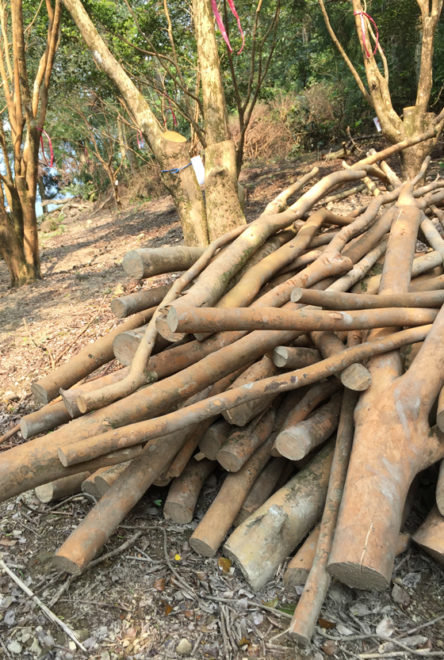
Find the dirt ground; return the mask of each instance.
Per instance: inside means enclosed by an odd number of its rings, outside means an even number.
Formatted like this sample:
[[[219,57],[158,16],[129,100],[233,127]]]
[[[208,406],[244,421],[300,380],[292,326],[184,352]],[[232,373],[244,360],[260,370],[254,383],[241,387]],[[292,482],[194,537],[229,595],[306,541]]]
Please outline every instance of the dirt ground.
[[[331,586],[311,647],[300,649],[284,634],[300,591],[285,592],[281,579],[285,566],[281,566],[275,579],[260,593],[253,593],[238,571],[219,558],[204,559],[191,551],[187,541],[219,484],[215,475],[206,484],[194,522],[184,526],[164,521],[161,510],[166,490],[152,488],[111,538],[98,562],[77,578],[52,570],[48,559],[94,504],[90,496],[79,495],[55,505],[42,505],[32,491],[0,505],[0,608],[0,657],[48,660],[88,657],[103,660],[122,658],[259,659],[414,657],[423,656],[444,657],[444,574],[435,562],[413,546],[397,558],[391,589],[382,593],[353,591],[336,582]],[[118,324],[110,309],[111,298],[136,290],[140,283],[128,280],[120,266],[124,254],[132,248],[181,243],[182,235],[172,203],[167,197],[147,203],[130,204],[116,213],[111,209],[95,210],[91,204],[72,204],[51,215],[40,234],[43,280],[17,290],[9,290],[6,266],[0,262],[0,434],[15,425],[22,415],[36,409],[30,395],[30,383]],[[252,220],[279,190],[312,167],[313,163],[287,164],[246,170],[243,176],[248,193],[248,217]],[[38,603],[43,603],[76,635],[84,651],[55,622],[50,622]],[[5,564],[39,600],[28,594],[5,571]],[[23,441],[19,433],[2,444],[2,450]],[[417,510],[425,512],[428,502],[418,502]]]

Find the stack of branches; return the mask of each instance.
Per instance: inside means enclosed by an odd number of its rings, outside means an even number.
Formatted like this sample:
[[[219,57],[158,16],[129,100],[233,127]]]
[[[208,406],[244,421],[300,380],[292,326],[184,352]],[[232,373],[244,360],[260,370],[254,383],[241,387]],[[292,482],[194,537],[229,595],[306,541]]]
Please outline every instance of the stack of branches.
[[[28,441],[0,455],[0,498],[4,500],[33,487],[46,503],[82,489],[95,495],[99,501],[54,555],[53,566],[78,575],[100,551],[122,520],[152,485],[169,486],[163,514],[176,522],[191,522],[204,481],[217,468],[224,476],[219,492],[192,534],[189,543],[198,554],[214,556],[222,546],[254,589],[260,590],[292,553],[284,578],[287,588],[306,582],[288,632],[302,640],[310,640],[331,576],[359,589],[384,589],[389,585],[395,554],[406,547],[406,536],[400,534],[406,512],[407,495],[417,474],[444,458],[444,242],[441,229],[444,182],[441,178],[424,184],[427,162],[414,181],[401,182],[384,159],[412,141],[370,155],[307,186],[318,173],[315,169],[279,194],[255,221],[220,238],[205,249],[180,247],[133,251],[124,258],[124,268],[132,277],[147,278],[157,273],[182,272],[169,287],[148,288],[112,302],[114,311],[126,320],[118,328],[33,385],[33,394],[44,407],[21,420],[21,431]],[[440,561],[444,556],[444,472],[442,467],[437,486],[437,505],[413,538]],[[345,215],[328,210],[336,199],[346,196],[358,180],[373,190],[370,203]],[[127,366],[105,377],[72,387],[114,356],[113,344]],[[418,235],[426,249],[417,254]]]

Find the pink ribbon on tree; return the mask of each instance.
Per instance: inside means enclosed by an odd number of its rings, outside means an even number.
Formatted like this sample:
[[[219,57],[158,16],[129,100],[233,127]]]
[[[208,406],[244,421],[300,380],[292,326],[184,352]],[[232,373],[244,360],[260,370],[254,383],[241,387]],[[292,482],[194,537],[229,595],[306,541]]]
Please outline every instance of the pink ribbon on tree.
[[[354,16],[360,16],[362,40],[363,45],[367,59],[369,59],[374,56],[377,50],[379,43],[379,33],[378,28],[373,18],[367,13],[363,11],[354,12]],[[375,38],[376,40],[374,49],[372,53],[368,50],[366,40],[366,29],[365,18],[367,18],[373,25],[375,29]]]
[[[233,50],[230,43],[227,32],[217,7],[217,0],[211,0],[212,9],[216,22],[224,40],[230,52],[234,51]],[[228,0],[228,4],[231,11],[237,22],[238,27],[242,40],[242,45],[240,49],[237,54],[241,53],[244,47],[245,41],[245,36],[241,26],[240,18],[235,7],[234,0]]]
[[[51,138],[50,137],[47,132],[43,129],[41,129],[40,142],[40,144],[42,152],[44,162],[46,166],[52,167],[54,162],[54,155]],[[49,164],[46,157],[43,140],[43,136],[45,136],[48,142],[50,154],[50,159]]]

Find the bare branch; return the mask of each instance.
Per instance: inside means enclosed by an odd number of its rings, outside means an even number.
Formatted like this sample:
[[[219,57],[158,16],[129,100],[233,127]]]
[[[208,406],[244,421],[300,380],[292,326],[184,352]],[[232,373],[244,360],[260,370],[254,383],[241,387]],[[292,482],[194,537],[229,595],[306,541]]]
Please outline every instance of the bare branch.
[[[323,0],[318,0],[324,19],[325,24],[332,40],[343,58],[354,78],[360,90],[364,97],[370,105],[374,105],[372,98],[366,89],[363,82],[336,35],[331,25],[327,11]]]

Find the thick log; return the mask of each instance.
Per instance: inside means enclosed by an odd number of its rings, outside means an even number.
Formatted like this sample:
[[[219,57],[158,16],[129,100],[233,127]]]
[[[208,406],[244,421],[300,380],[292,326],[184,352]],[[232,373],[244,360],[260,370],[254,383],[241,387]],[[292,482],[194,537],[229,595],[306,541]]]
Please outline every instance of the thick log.
[[[226,441],[227,441],[232,429],[232,424],[221,418],[213,422],[211,426],[206,431],[199,443],[199,450],[210,460],[215,461],[218,452]]]
[[[286,436],[287,432],[291,435],[292,431],[314,411],[319,405],[338,391],[339,385],[336,380],[326,380],[313,385],[305,392],[303,396],[286,417],[279,432],[275,438],[274,449],[277,455],[282,455],[281,450],[286,452]],[[281,448],[281,439],[283,443]]]
[[[259,414],[269,407],[275,398],[275,394],[270,396],[248,402],[228,410],[224,411],[223,416],[230,424],[241,427],[246,425]],[[261,360],[249,366],[233,383],[230,388],[231,389],[275,375],[278,371],[272,361],[268,356],[264,356]]]
[[[277,368],[295,369],[304,367],[313,364],[321,359],[321,353],[316,349],[296,347],[277,346],[274,350],[272,356],[273,362]]]
[[[283,585],[289,590],[299,586],[305,585],[307,578],[312,567],[320,532],[320,526],[318,523],[308,535],[303,543],[288,564],[283,577]]]
[[[354,391],[364,391],[370,386],[371,380],[371,376],[367,368],[362,363],[353,363],[342,372],[336,376],[344,386]],[[310,335],[313,342],[320,351],[324,358],[339,354],[344,350],[344,345],[337,335],[332,332],[325,331],[323,332],[314,332]]]
[[[429,412],[443,384],[444,370],[444,309],[442,307],[420,351],[407,372],[402,377],[399,355],[395,353],[382,360],[373,358],[371,368],[377,377],[356,411],[356,432],[341,509],[328,568],[330,573],[345,583],[358,588],[384,589],[388,586],[393,566],[396,539],[400,529],[404,504],[411,483],[416,473],[444,457],[444,441],[438,429],[430,430],[428,419]],[[410,279],[410,266],[416,242],[416,233],[421,215],[415,207],[405,204],[392,228],[389,247],[383,273],[382,292],[407,291]]]
[[[395,350],[406,344],[422,340],[430,330],[432,326],[422,326],[402,331],[346,349],[342,353],[305,368],[245,385],[210,398],[202,402],[165,415],[161,417],[133,424],[95,436],[94,441],[90,438],[73,443],[61,445],[58,450],[58,456],[63,465],[80,463],[94,456],[98,456],[122,447],[134,446],[144,441],[149,437],[158,437],[201,421],[246,401],[258,398],[272,390],[274,394],[297,389],[317,382],[342,370],[357,360],[362,360],[374,355],[378,355]]]
[[[100,496],[97,489],[95,481],[97,475],[103,470],[108,469],[105,467],[100,468],[91,474],[82,482],[81,487],[82,492],[89,494],[97,500],[99,500]]]
[[[50,431],[70,420],[70,416],[66,408],[63,400],[49,403],[38,410],[22,417],[20,421],[20,431],[24,439],[28,439],[38,434]]]
[[[97,472],[94,481],[95,486],[98,497],[102,497],[104,494],[124,471],[131,462],[128,461],[104,468]]]
[[[119,318],[123,318],[146,309],[157,306],[163,299],[167,293],[171,285],[164,285],[142,290],[126,296],[115,298],[111,301],[111,309],[115,316]]]
[[[205,481],[218,464],[214,461],[205,459],[201,461],[191,461],[180,477],[174,480],[169,489],[167,497],[165,501],[163,512],[166,519],[178,523],[188,523],[192,521],[195,509],[200,492]]]
[[[190,460],[200,442],[201,442],[207,431],[215,421],[217,417],[211,417],[198,424],[187,428],[185,432],[185,441],[165,472],[156,480],[155,485],[168,485],[171,480],[180,476]],[[215,383],[211,388],[211,393],[216,394],[219,392],[224,392],[236,378],[240,371],[238,370],[226,376]]]
[[[66,389],[70,387],[87,376],[100,366],[113,359],[112,343],[114,339],[120,332],[139,327],[148,321],[153,314],[153,309],[140,312],[132,316],[113,330],[97,340],[92,344],[88,344],[75,356],[44,377],[32,383],[31,388],[34,399],[38,404],[45,404],[57,396],[61,388]]]
[[[217,454],[216,459],[221,466],[228,472],[238,472],[249,459],[256,449],[262,445],[269,437],[273,428],[275,417],[275,413],[272,408],[260,416],[259,419],[253,421],[243,428],[232,432]]]
[[[426,277],[423,279],[419,277],[413,280],[410,285],[410,291],[414,292],[429,291],[436,290],[440,290],[444,289],[444,275],[440,275],[435,277]]]
[[[234,522],[234,526],[238,526],[251,515],[265,502],[275,489],[283,474],[287,470],[288,464],[281,458],[274,458],[269,461],[256,480],[243,503],[241,508]]]
[[[80,574],[90,561],[94,557],[126,515],[140,499],[146,491],[167,468],[186,440],[186,433],[180,429],[162,438],[149,441],[139,455],[136,461],[132,461],[125,470],[116,480],[82,522],[72,533],[58,550],[53,560],[55,567],[73,574]],[[209,387],[193,396],[190,401],[198,401],[213,389]],[[214,389],[219,385],[215,384]]]
[[[83,392],[92,390],[99,386],[100,387],[115,382],[124,378],[127,372],[127,369],[123,368],[99,378],[88,381],[76,387],[65,390],[61,389],[60,392],[64,405],[69,415],[69,419],[78,417],[82,414],[78,408],[76,402],[78,397],[82,395]]]
[[[271,440],[268,440],[260,447],[256,451],[241,470],[226,477],[218,494],[201,521],[189,539],[189,543],[194,551],[208,557],[214,556],[232,525],[250,489],[270,458]]]
[[[362,293],[357,294],[327,290],[323,291],[321,290],[296,288],[292,291],[291,298],[291,302],[299,302],[310,305],[314,305],[328,309],[337,310],[347,310],[370,309],[393,307],[441,307],[444,302],[444,291],[409,292],[402,294],[381,294],[375,295]]]
[[[35,493],[38,499],[43,503],[48,503],[59,500],[79,492],[81,491],[82,482],[89,476],[90,472],[86,471],[87,472],[80,472],[67,477],[63,477],[57,480],[39,486],[35,489]]]
[[[327,440],[335,432],[338,422],[340,409],[341,393],[337,393],[329,401],[314,412],[305,420],[301,421],[295,425],[287,426],[280,432],[275,441],[275,446],[281,455],[291,460],[297,461],[301,460],[315,448]]]
[[[153,441],[141,452],[137,460],[132,462],[108,490],[82,522],[57,551],[52,561],[55,568],[73,574],[80,574],[104,544],[117,526],[142,496],[153,482],[162,472],[180,448],[182,439],[175,434],[170,436],[171,440],[167,439]]]
[[[198,247],[190,247],[179,245],[180,246],[153,248],[140,248],[126,253],[123,259],[122,266],[126,274],[135,279],[140,279],[160,274],[187,270],[191,266],[192,266],[203,253],[206,248]]]
[[[179,308],[171,307],[168,313],[168,325],[173,332],[177,329],[181,332],[214,332],[232,330],[245,330],[249,331],[261,329],[274,330],[291,330],[303,332],[326,330],[341,330],[364,329],[397,326],[412,326],[432,323],[436,316],[436,310],[425,308],[394,308],[359,310],[353,310],[348,312],[328,311],[313,309],[300,309],[296,311],[266,307],[226,309],[212,308],[188,308],[183,305]]]
[[[332,454],[332,444],[329,443],[294,477],[271,497],[249,518],[236,528],[224,545],[224,551],[239,567],[253,589],[260,590],[273,576],[278,566],[297,546],[320,517],[326,494]]]
[[[413,536],[413,540],[423,549],[434,558],[437,563],[444,567],[444,518],[434,506],[425,521]]]
[[[119,363],[125,366],[130,366],[139,345],[146,331],[146,326],[130,330],[121,333],[116,336],[113,342],[113,352],[115,357]],[[157,337],[153,347],[153,355],[163,350],[171,344],[161,337]]]

